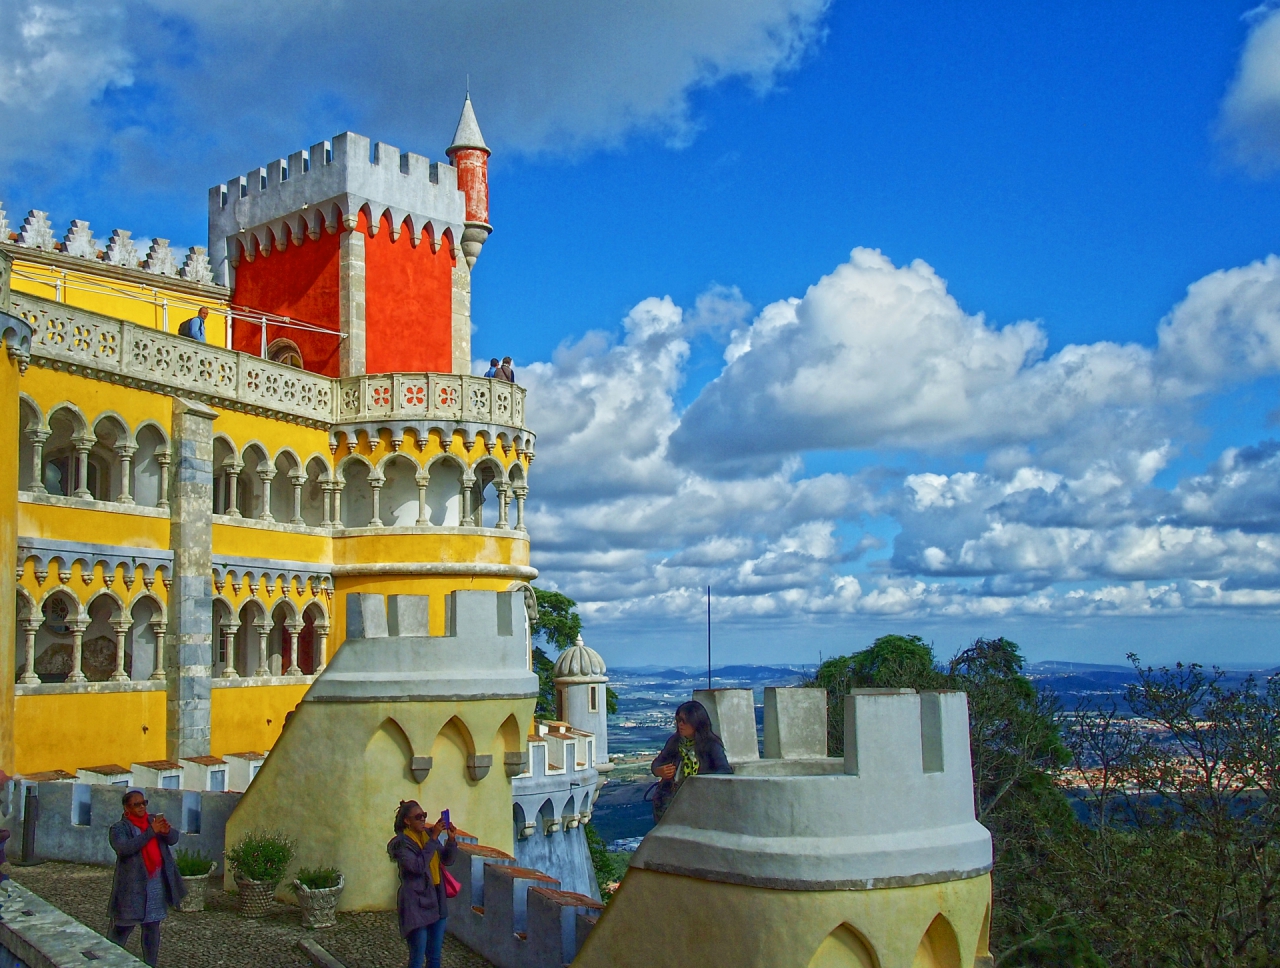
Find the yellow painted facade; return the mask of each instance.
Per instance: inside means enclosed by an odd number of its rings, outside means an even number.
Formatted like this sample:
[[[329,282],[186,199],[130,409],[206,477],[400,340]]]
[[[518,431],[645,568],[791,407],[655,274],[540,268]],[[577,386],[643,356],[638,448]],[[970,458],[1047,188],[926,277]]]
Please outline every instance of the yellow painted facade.
[[[644,968],[656,964],[687,963],[716,968],[974,968],[986,955],[991,893],[990,875],[935,884],[871,890],[787,891],[721,883],[634,868],[629,871],[572,965],[576,968]],[[655,952],[679,952],[679,958],[655,957]]]
[[[90,366],[70,366],[42,351],[37,330],[29,367],[20,376],[14,363],[0,377],[0,419],[12,459],[0,471],[0,495],[10,509],[0,516],[0,547],[18,550],[0,592],[15,604],[0,625],[0,768],[28,773],[173,757],[167,746],[165,678],[172,676],[174,493],[186,474],[174,407],[191,397],[181,387],[126,379]],[[530,576],[528,535],[513,526],[372,526],[328,520],[330,504],[371,501],[371,484],[389,467],[412,480],[451,459],[465,491],[474,473],[483,487],[509,478],[523,487],[532,456],[515,443],[529,435],[519,427],[433,424],[429,429],[336,425],[206,396],[214,414],[212,487],[209,592],[214,614],[209,658],[213,672],[208,709],[209,754],[271,750],[318,670],[345,639],[344,593],[351,591],[432,595],[432,632],[444,633],[443,597],[455,589],[503,590]],[[4,245],[0,258],[22,307],[39,306],[46,316],[23,313],[33,326],[65,312],[59,337],[93,346],[100,316],[169,333],[166,351],[176,360],[192,344],[175,334],[179,323],[207,305],[206,343],[225,346],[227,290],[77,257]],[[110,656],[121,634],[127,654],[123,674],[110,681]],[[260,676],[261,635],[269,638],[270,668]],[[76,632],[85,682],[75,682]],[[305,501],[302,520],[292,513],[294,500]],[[509,798],[498,812],[510,823]],[[490,502],[484,524],[495,522]]]

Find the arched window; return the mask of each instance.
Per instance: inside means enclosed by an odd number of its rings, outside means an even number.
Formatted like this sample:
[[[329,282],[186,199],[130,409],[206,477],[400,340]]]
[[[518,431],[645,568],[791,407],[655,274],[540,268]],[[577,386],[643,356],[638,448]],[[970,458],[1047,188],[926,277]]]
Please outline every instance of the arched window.
[[[270,361],[299,369],[304,369],[301,352],[297,345],[291,340],[281,338],[275,340],[269,345],[267,354]]]

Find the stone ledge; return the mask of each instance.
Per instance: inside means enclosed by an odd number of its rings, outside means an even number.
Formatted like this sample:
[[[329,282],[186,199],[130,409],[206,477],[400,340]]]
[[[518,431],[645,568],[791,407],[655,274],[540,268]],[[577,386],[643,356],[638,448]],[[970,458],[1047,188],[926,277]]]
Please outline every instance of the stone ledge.
[[[125,681],[95,681],[80,683],[68,683],[14,684],[15,696],[124,693],[135,692],[166,691],[166,681],[146,679]]]
[[[317,675],[306,675],[290,676],[282,675],[265,677],[243,676],[235,678],[212,678],[210,682],[211,688],[235,688],[310,685],[315,679]]]
[[[166,519],[171,517],[169,510],[149,506],[79,498],[19,491],[18,501],[25,503],[72,508]]]
[[[143,963],[123,948],[117,946],[33,893],[12,881],[0,885],[0,949],[11,953],[27,968],[79,968],[92,961],[104,968],[143,968]]]

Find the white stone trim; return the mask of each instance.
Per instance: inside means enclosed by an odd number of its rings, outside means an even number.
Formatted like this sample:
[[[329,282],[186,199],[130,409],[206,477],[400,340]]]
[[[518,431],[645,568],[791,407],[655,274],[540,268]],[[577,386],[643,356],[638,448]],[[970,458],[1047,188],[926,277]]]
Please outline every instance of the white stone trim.
[[[370,563],[333,566],[332,572],[335,578],[393,575],[424,576],[470,576],[521,579],[531,581],[538,577],[538,569],[528,566],[493,563],[406,562],[402,563]]]
[[[18,491],[18,501],[26,503],[91,510],[99,512],[168,519],[171,515],[168,509],[135,504],[122,504],[117,502],[78,498],[69,496],[42,494],[26,491]]]

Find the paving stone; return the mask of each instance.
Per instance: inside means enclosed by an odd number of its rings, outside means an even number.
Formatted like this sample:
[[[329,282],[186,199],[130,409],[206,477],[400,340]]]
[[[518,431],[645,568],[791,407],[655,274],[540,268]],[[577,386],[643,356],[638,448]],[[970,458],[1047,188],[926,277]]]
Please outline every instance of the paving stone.
[[[398,931],[394,912],[339,912],[336,927],[314,930],[302,928],[298,907],[277,902],[263,918],[245,919],[235,913],[235,896],[210,887],[205,912],[185,913],[171,911],[162,926],[161,965],[202,968],[308,968],[312,964],[297,944],[301,938],[311,938],[348,968],[404,968],[408,950]],[[32,868],[4,868],[14,880],[94,930],[105,934],[108,928],[107,910],[112,880],[112,869],[75,864],[51,862]],[[443,957],[444,968],[494,968],[489,962],[446,934]],[[140,957],[140,932],[135,930],[127,948]]]

